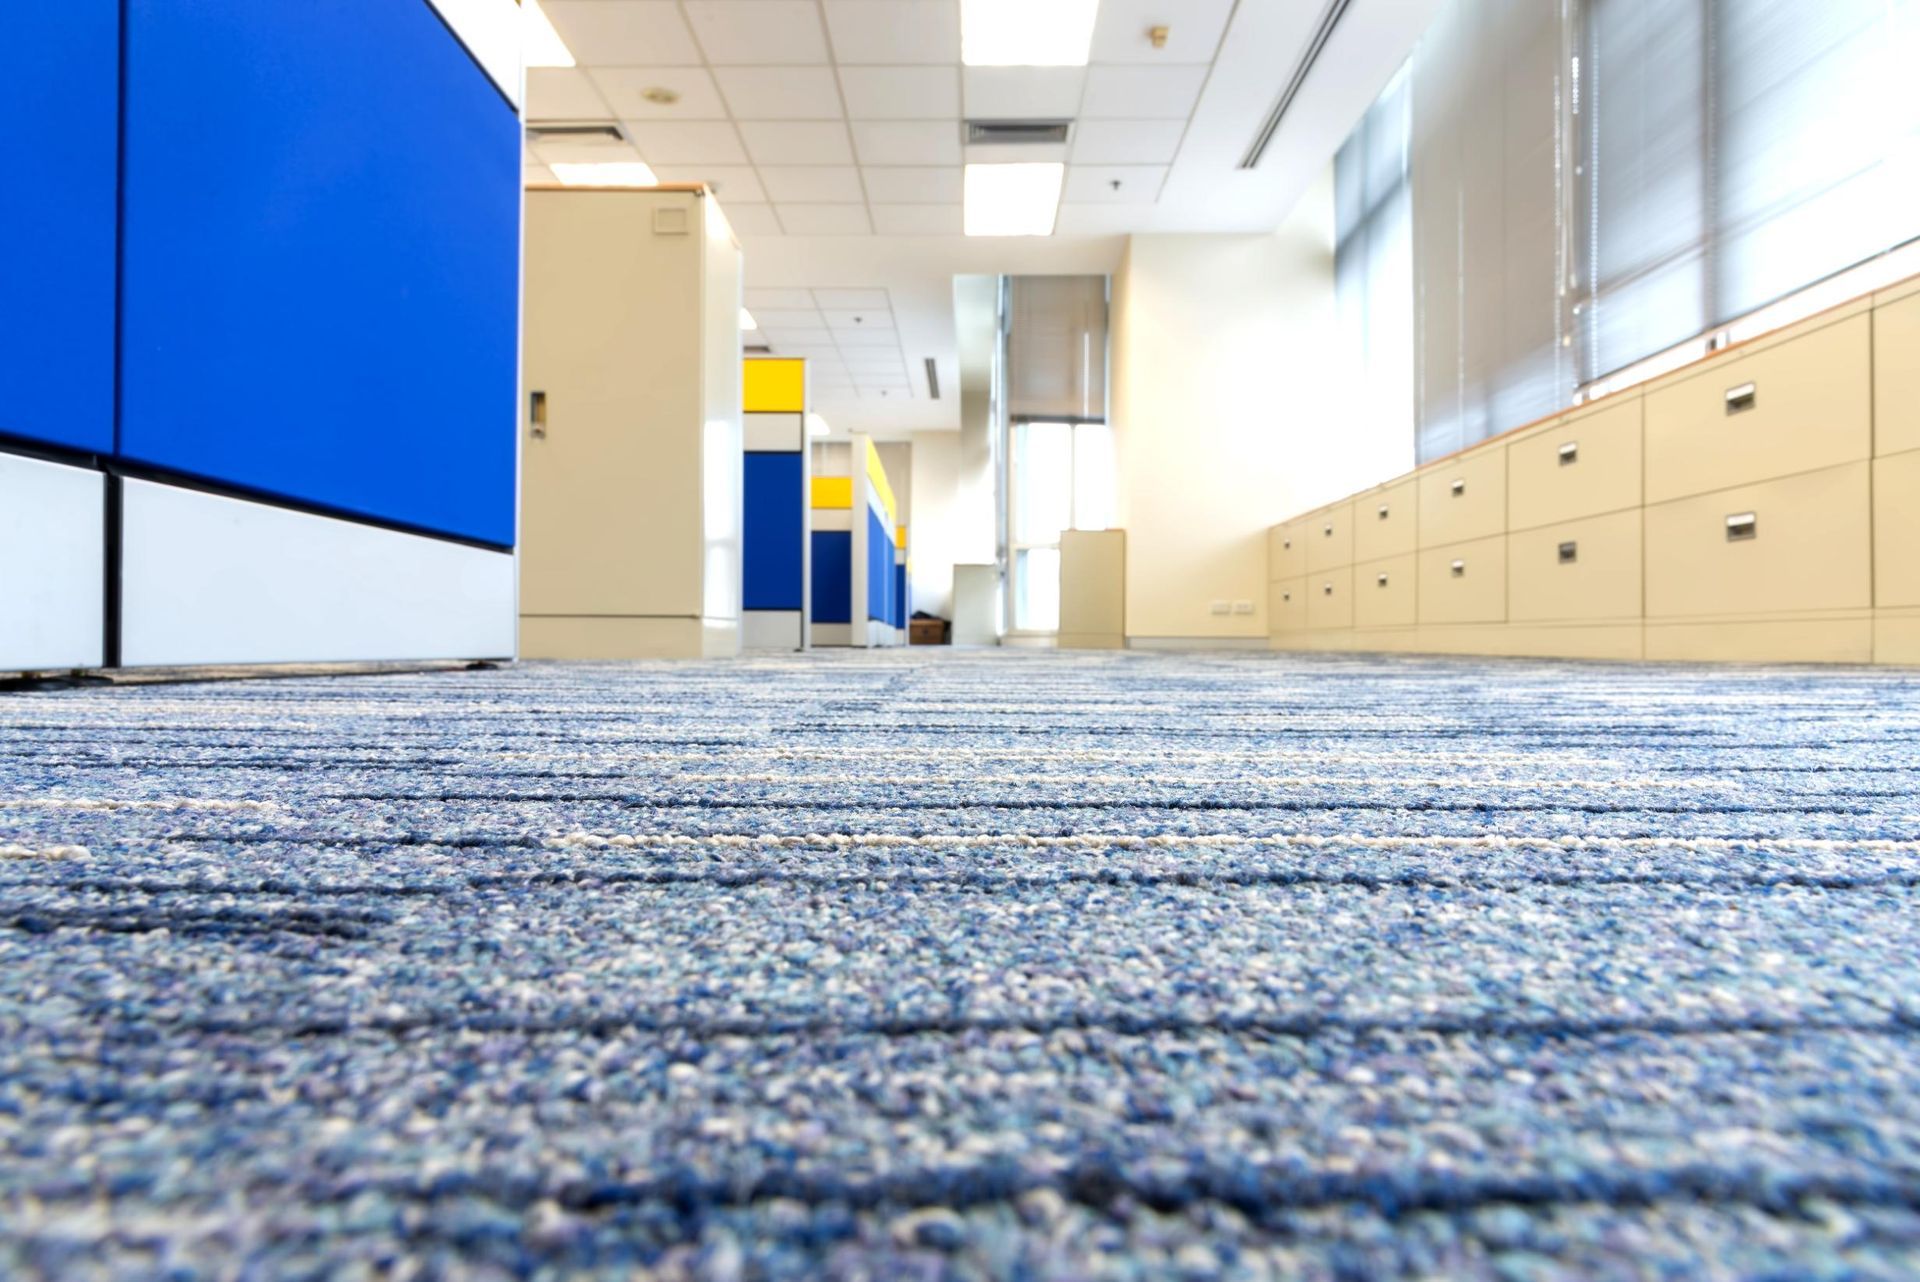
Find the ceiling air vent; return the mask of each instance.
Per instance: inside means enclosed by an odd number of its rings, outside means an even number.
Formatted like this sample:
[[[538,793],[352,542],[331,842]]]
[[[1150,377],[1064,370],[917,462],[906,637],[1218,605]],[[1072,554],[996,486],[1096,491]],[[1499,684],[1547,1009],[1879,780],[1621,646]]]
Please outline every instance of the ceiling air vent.
[[[1239,169],[1253,169],[1258,165],[1288,111],[1352,0],[1330,0],[1321,19],[1279,97],[1261,124],[1251,145],[1239,165]]]
[[[1068,120],[967,120],[965,142],[969,145],[1026,145],[1063,144],[1068,141],[1072,122]]]
[[[935,357],[926,357],[924,363],[925,370],[930,399],[936,400],[940,399],[940,388],[937,363]]]
[[[532,142],[568,141],[592,144],[619,144],[627,141],[617,124],[605,122],[577,123],[547,122],[530,122],[526,127],[527,139]]]

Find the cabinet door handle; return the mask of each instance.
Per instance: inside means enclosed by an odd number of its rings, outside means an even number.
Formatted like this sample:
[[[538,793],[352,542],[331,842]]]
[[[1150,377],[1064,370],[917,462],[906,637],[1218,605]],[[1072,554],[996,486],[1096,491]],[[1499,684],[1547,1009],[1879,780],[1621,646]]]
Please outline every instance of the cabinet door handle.
[[[1569,442],[1559,446],[1558,457],[1559,464],[1563,466],[1572,464],[1578,461],[1579,446],[1577,442]]]
[[[1729,542],[1749,540],[1757,538],[1757,514],[1753,512],[1747,512],[1728,515],[1725,519],[1726,537]]]
[[[1757,385],[1753,382],[1748,382],[1726,390],[1725,395],[1725,412],[1730,415],[1753,409],[1757,403]]]
[[[1377,515],[1379,519],[1384,520],[1389,518],[1389,506],[1386,504],[1381,504],[1378,509]]]
[[[1387,573],[1380,573],[1377,577],[1377,586],[1383,588],[1388,586],[1389,581],[1389,577]]]
[[[547,394],[540,390],[530,391],[530,414],[531,436],[535,439],[545,439],[547,435]]]
[[[1577,562],[1577,542],[1573,541],[1559,543],[1557,551],[1559,563],[1564,564]]]
[[[1466,487],[1464,479],[1456,479],[1451,483],[1450,492],[1453,497],[1457,497],[1462,496],[1465,492]]]
[[[1323,594],[1329,596],[1333,594],[1333,587],[1332,582],[1328,581],[1323,584]]]
[[[1455,560],[1451,562],[1450,571],[1452,577],[1464,577],[1466,566],[1464,560]]]
[[[1334,526],[1330,524],[1325,526],[1323,532],[1326,537],[1332,537],[1334,533]]]
[[[1283,602],[1290,602],[1291,598],[1291,594],[1290,591],[1283,591],[1282,596]]]
[[[1286,539],[1283,539],[1283,550],[1290,550],[1292,545],[1290,537]]]

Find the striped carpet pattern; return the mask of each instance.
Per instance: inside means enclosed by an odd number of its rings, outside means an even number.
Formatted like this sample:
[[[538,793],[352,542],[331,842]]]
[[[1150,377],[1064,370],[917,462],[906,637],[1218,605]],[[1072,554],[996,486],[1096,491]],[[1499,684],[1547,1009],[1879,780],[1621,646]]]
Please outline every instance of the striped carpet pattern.
[[[1708,669],[1350,657],[912,651],[693,664],[574,665],[0,694],[0,1276],[27,1278],[653,1278],[669,1279],[1896,1278],[1920,1272],[1920,676],[1891,671]]]

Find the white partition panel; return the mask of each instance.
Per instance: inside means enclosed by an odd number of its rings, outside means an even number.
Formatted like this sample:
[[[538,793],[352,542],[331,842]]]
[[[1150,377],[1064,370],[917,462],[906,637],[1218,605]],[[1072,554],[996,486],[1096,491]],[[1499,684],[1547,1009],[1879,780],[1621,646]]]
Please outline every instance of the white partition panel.
[[[103,661],[104,624],[105,478],[101,473],[0,453],[0,672],[95,667]]]
[[[503,658],[514,656],[516,632],[515,561],[509,554],[158,484],[129,480],[123,484],[122,663],[126,666]]]

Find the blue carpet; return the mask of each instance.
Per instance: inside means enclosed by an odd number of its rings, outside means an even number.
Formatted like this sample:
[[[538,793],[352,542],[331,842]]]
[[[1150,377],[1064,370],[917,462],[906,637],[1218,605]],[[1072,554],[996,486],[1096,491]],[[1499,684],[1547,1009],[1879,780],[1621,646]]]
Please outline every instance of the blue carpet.
[[[35,1278],[1006,1278],[1920,1277],[1920,676],[1886,671],[1720,670],[1358,658],[908,652],[704,665],[540,665],[504,670],[0,695],[0,1275]]]

